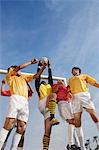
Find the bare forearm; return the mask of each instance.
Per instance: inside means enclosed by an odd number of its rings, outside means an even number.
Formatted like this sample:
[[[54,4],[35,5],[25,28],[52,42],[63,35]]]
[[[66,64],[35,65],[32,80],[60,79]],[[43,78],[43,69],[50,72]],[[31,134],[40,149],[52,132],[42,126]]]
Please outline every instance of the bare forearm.
[[[97,83],[94,84],[95,87],[99,88],[99,84]]]
[[[2,84],[1,87],[1,94],[4,90],[4,84]]]
[[[16,72],[32,64],[30,60],[29,62],[27,62],[19,66],[15,69]]]
[[[23,64],[19,66],[15,69],[16,72],[32,64],[35,64],[39,61],[37,59],[33,58],[32,60]]]

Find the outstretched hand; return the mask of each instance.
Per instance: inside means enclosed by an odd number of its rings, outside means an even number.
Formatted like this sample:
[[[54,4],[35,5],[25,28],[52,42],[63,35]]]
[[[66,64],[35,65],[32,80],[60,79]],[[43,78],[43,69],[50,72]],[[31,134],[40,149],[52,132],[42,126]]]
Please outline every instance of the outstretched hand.
[[[38,59],[34,58],[31,60],[31,64],[35,64],[38,63]]]
[[[42,66],[41,60],[40,62],[39,60],[38,66]]]

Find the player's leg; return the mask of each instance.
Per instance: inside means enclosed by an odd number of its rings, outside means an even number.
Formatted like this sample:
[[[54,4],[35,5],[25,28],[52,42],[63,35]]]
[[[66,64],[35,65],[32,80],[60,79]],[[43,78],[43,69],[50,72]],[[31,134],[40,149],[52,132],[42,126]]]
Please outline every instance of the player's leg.
[[[96,125],[96,126],[99,132],[99,118],[97,117],[95,107],[93,103],[89,92],[85,92],[87,93],[84,93],[84,96],[82,102],[83,107],[84,107],[89,114]]]
[[[47,118],[44,122],[44,127],[45,129],[43,139],[43,150],[48,150],[49,149],[50,137],[52,125],[50,121],[50,118]]]
[[[42,143],[43,141],[43,150],[48,150],[49,147],[50,137],[52,125],[52,122],[50,120],[50,112],[47,105],[48,103],[47,102],[47,98],[46,96],[43,100],[39,101],[39,106],[38,104],[39,111],[40,111],[44,118],[44,133]]]
[[[15,126],[13,126],[8,133],[8,134],[4,143],[1,150],[4,150],[6,146],[8,139],[12,131]]]
[[[23,134],[24,134],[25,128],[25,124],[27,124],[23,121],[19,120],[17,122],[17,130],[13,138],[12,145],[11,146],[11,150],[17,150],[18,148],[19,143]]]
[[[96,126],[99,132],[99,118],[97,116],[95,109],[87,109],[86,107],[86,110],[89,114],[96,125]]]
[[[4,125],[0,133],[0,150],[1,150],[4,143],[8,135],[8,134],[12,127],[15,120],[14,118],[6,118]]]
[[[65,120],[67,125],[68,125],[68,129],[67,127],[68,131],[68,141],[67,144],[68,142],[67,147],[68,150],[72,148],[70,147],[74,145],[74,138],[73,140],[74,132],[74,127],[75,129],[74,122],[75,124],[74,120],[71,109],[71,104],[65,101],[60,101],[58,104],[58,108],[60,116],[64,119],[62,120]]]
[[[81,118],[83,110],[83,107],[82,102],[83,104],[82,100],[83,102],[83,97],[86,97],[82,94],[84,93],[77,93],[79,94],[75,94],[73,97],[72,103],[73,113],[75,121],[75,130],[77,134],[77,138],[78,137],[81,149],[82,150],[86,150],[84,142],[84,138],[83,131],[81,125]]]
[[[81,125],[81,118],[82,112],[79,112],[74,114],[75,124],[75,130],[77,134],[78,139],[79,139],[81,150],[86,150],[84,142],[84,138],[83,131]]]
[[[21,137],[20,142],[19,142],[17,150],[23,150],[24,144],[24,142],[25,130]]]
[[[22,97],[18,96],[18,99],[20,99],[20,104],[21,108],[20,106],[21,109],[18,110],[17,119],[18,119],[17,122],[17,130],[13,138],[13,141],[11,146],[11,150],[16,150],[17,149],[22,136],[24,133],[27,121],[28,121],[29,113],[29,109],[28,102],[25,98],[24,100],[24,97]]]
[[[48,106],[50,113],[50,119],[53,125],[58,125],[59,123],[60,122],[56,119],[55,118],[55,114],[56,104],[57,100],[56,102],[57,95],[55,93],[51,93],[48,97],[47,100]]]

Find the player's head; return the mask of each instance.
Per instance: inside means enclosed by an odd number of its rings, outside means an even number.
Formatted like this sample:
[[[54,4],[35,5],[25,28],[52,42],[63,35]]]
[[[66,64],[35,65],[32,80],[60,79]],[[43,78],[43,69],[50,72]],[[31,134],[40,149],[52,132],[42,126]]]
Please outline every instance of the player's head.
[[[64,84],[63,80],[59,79],[57,82],[58,84],[63,85],[64,85]]]
[[[41,84],[42,84],[46,85],[47,83],[45,81],[41,81],[40,85]]]
[[[78,67],[73,67],[72,69],[72,73],[75,77],[76,76],[81,74],[81,69]]]
[[[17,66],[16,65],[12,65],[7,69],[8,73],[9,73],[9,72],[14,70]]]

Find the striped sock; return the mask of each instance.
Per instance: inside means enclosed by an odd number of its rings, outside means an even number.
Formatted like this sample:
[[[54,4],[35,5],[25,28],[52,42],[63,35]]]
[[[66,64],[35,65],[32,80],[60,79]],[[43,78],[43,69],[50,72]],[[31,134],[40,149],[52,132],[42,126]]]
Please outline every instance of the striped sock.
[[[56,100],[52,99],[54,100],[49,100],[49,108],[51,120],[54,118],[56,105]]]
[[[48,150],[49,147],[50,137],[46,135],[44,135],[43,140],[43,150]]]

